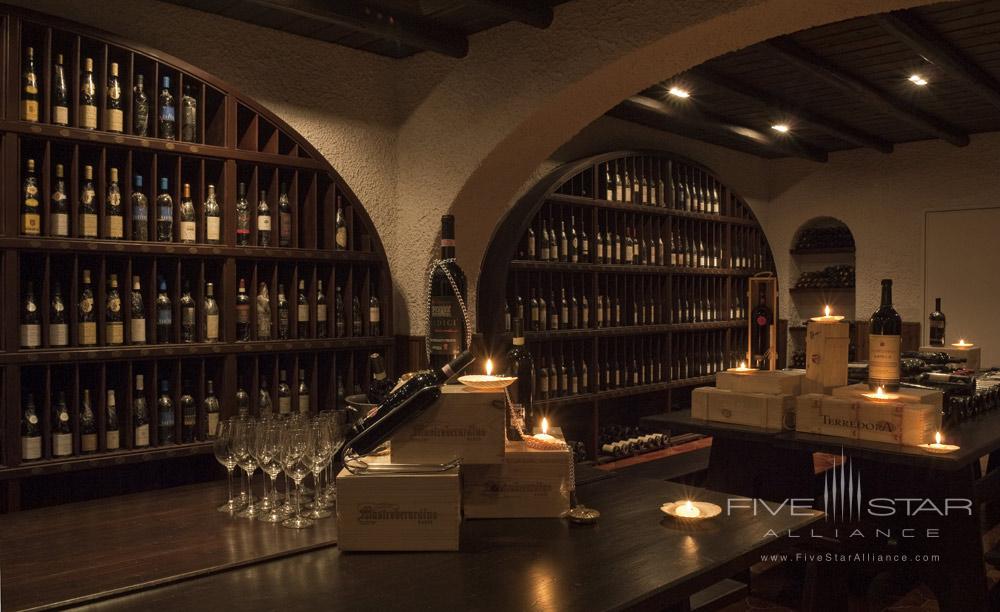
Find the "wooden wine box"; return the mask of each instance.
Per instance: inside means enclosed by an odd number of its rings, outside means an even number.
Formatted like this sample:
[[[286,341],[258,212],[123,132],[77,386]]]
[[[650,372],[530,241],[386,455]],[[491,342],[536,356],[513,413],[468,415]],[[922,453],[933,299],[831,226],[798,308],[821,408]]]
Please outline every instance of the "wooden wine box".
[[[401,428],[391,439],[391,454],[393,463],[438,464],[460,459],[466,464],[498,464],[503,461],[505,446],[505,396],[503,392],[477,391],[462,385],[443,385],[441,398],[415,419]]]
[[[806,336],[806,367],[802,393],[823,392],[831,388],[846,385],[848,381],[848,362],[850,338],[850,326],[847,322],[825,323],[811,321],[807,323]]]
[[[943,406],[944,393],[939,390],[901,388],[891,394],[898,396],[897,401],[910,404],[924,404],[935,407],[939,412]],[[832,392],[832,396],[848,399],[856,399],[865,400],[862,394],[871,392],[867,384],[863,383],[835,388]]]
[[[800,395],[796,402],[796,431],[855,439],[915,446],[932,441],[934,432],[940,430],[941,420],[940,410],[929,404],[897,401],[871,401],[862,399],[814,394]]]
[[[957,359],[966,359],[965,368],[978,372],[981,366],[981,347],[976,347],[965,349],[950,346],[942,347],[923,346],[919,349],[921,352],[946,353],[949,357]]]
[[[460,467],[445,472],[422,474],[397,474],[355,475],[342,468],[337,477],[338,491],[336,513],[338,536],[337,546],[344,551],[458,551],[461,519],[461,496]],[[377,463],[387,462],[385,457],[365,460]]]
[[[745,374],[738,374],[724,371],[716,374],[716,388],[742,393],[758,393],[784,395],[798,395],[804,373],[800,370],[779,370],[775,371],[758,371]]]
[[[785,394],[743,393],[712,387],[700,387],[692,390],[692,418],[757,427],[777,432],[783,429],[792,429],[795,410],[794,395]]]
[[[464,516],[470,519],[501,518],[557,518],[570,508],[570,449],[556,450],[539,450],[530,448],[522,441],[506,443],[503,463],[492,465],[464,465],[462,471],[462,492]]]

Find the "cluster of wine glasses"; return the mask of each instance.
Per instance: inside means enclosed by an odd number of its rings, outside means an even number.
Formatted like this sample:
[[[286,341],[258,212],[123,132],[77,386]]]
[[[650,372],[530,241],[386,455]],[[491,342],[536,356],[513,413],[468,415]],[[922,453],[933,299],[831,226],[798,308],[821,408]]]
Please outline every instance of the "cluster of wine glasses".
[[[289,528],[303,528],[312,525],[314,520],[330,517],[337,498],[333,460],[343,444],[347,429],[343,412],[323,412],[314,418],[298,415],[260,419],[236,418],[220,421],[214,443],[214,456],[229,472],[229,500],[217,510],[243,518],[281,524]],[[264,474],[263,495],[259,500],[253,496],[253,477],[258,469]],[[233,494],[233,475],[238,467],[241,471],[239,496]],[[283,488],[279,492],[278,477],[283,474]],[[303,483],[312,474],[312,488]]]

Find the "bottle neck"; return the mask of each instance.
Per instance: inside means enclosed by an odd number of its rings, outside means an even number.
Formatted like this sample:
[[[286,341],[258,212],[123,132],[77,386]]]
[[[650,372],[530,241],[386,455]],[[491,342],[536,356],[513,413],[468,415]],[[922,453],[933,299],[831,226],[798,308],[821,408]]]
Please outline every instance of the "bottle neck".
[[[935,301],[935,310],[936,312],[940,312],[941,308],[941,298],[936,298]]]
[[[892,288],[891,284],[886,283],[882,285],[881,304],[882,307],[892,307]]]
[[[454,238],[445,238],[443,237],[441,241],[441,259],[452,259],[456,257],[456,250]]]

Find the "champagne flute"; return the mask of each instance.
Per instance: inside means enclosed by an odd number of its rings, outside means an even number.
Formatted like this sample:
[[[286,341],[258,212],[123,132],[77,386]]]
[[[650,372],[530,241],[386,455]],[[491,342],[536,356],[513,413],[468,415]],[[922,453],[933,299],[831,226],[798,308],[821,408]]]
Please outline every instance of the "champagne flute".
[[[268,429],[272,422],[269,418],[256,423],[251,436],[250,452],[257,466],[264,472],[268,457],[264,456],[265,448],[265,441]],[[263,480],[264,493],[261,501],[257,506],[258,510],[267,511],[272,509],[275,505],[272,494],[269,490],[267,484],[267,477],[265,476]]]
[[[301,484],[303,480],[310,472],[310,468],[307,464],[307,457],[311,454],[310,447],[311,441],[308,428],[292,425],[284,433],[282,440],[281,462],[286,476],[291,478],[294,482],[296,487],[295,510],[294,515],[284,520],[281,524],[289,528],[304,528],[312,525],[313,521],[302,516],[300,511],[301,497]]]
[[[320,475],[332,459],[334,451],[332,434],[325,419],[317,419],[311,423],[309,430],[310,440],[310,452],[306,457],[308,465],[314,477],[317,492],[321,491],[320,482]],[[327,509],[321,495],[317,494],[313,503],[308,506],[313,509],[304,516],[314,519],[320,519],[329,517],[333,514]]]
[[[272,421],[259,428],[261,468],[270,479],[272,495],[275,496],[270,512],[260,517],[260,520],[273,523],[283,521],[289,514],[284,511],[284,507],[278,503],[276,479],[282,470],[281,455],[281,446],[284,429],[283,424],[279,421]]]
[[[232,441],[234,425],[234,420],[219,421],[213,445],[214,455],[218,462],[226,468],[228,479],[228,502],[218,507],[218,511],[233,514],[243,505],[234,498],[233,491],[233,473],[238,464],[232,449]]]
[[[247,506],[236,515],[240,517],[253,519],[257,517],[259,513],[254,503],[252,491],[252,478],[257,466],[252,453],[253,443],[253,435],[256,424],[252,421],[247,420],[239,423],[235,431],[233,449],[239,466],[247,473],[249,501]]]

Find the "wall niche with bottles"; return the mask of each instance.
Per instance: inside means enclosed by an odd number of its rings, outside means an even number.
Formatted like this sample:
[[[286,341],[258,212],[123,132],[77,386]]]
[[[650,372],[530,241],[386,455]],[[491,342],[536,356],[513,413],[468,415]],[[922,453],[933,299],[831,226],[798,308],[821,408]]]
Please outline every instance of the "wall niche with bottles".
[[[665,411],[693,387],[711,383],[715,372],[734,365],[746,352],[747,278],[757,272],[774,270],[773,258],[765,236],[748,205],[704,166],[673,154],[659,151],[618,151],[567,163],[544,178],[508,212],[489,245],[479,281],[478,324],[491,353],[501,356],[510,342],[511,320],[521,317],[536,370],[535,413],[552,415],[573,440],[583,441],[591,458],[598,456],[609,427],[620,428],[653,411]]]
[[[0,419],[0,483],[57,472],[211,452],[212,427],[219,418],[261,409],[314,411],[329,408],[367,381],[368,354],[391,350],[391,280],[382,244],[363,206],[340,176],[306,140],[268,111],[218,79],[178,59],[98,31],[30,11],[0,6],[7,80],[0,116],[5,207],[0,219],[0,257],[5,294],[0,359],[4,418]],[[7,494],[8,510],[16,507],[17,494]]]

